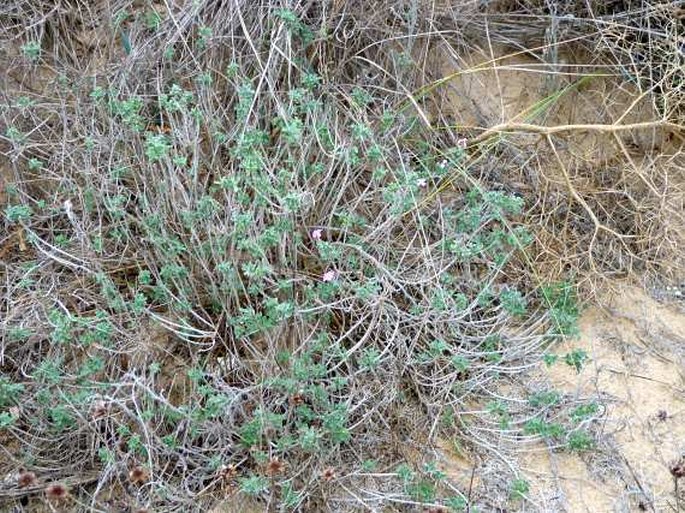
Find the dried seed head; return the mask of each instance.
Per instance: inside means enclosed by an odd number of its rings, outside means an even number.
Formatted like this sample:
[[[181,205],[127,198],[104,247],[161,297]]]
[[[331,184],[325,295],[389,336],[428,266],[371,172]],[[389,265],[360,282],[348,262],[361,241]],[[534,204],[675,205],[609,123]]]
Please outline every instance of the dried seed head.
[[[670,472],[675,479],[679,479],[685,477],[685,458],[681,458],[680,460],[672,464],[670,468]]]
[[[57,483],[51,483],[46,489],[46,495],[48,499],[53,500],[62,500],[68,497],[69,493],[67,488],[63,484]]]
[[[304,397],[302,393],[299,392],[294,394],[290,397],[290,401],[294,406],[298,406],[304,403]]]
[[[322,477],[325,481],[329,482],[333,480],[336,476],[335,473],[335,469],[331,467],[327,467],[323,472]]]
[[[21,470],[18,477],[18,486],[21,488],[25,488],[33,486],[37,483],[37,478],[35,473],[23,470]]]
[[[134,484],[142,484],[148,481],[149,477],[147,470],[140,466],[136,466],[129,471],[129,480]]]
[[[218,476],[224,480],[228,480],[233,478],[237,476],[237,471],[234,465],[222,465],[218,471]]]
[[[268,475],[273,476],[281,473],[285,469],[285,465],[279,458],[275,457],[268,462],[266,471]]]
[[[109,408],[107,404],[103,401],[96,401],[93,406],[92,415],[93,419],[99,419],[107,416],[109,412]]]
[[[659,410],[659,411],[657,414],[657,418],[658,420],[663,422],[667,420],[668,418],[668,414],[666,410]]]

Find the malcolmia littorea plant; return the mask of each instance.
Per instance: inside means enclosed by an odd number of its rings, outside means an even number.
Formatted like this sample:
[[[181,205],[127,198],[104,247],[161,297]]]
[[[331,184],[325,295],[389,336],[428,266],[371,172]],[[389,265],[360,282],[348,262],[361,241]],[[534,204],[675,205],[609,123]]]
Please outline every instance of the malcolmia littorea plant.
[[[407,436],[419,440],[454,439],[483,451],[520,436],[551,439],[559,448],[588,449],[593,441],[584,429],[596,411],[571,418],[558,408],[560,396],[527,399],[526,378],[556,338],[572,330],[577,312],[571,286],[563,283],[532,291],[522,278],[532,234],[519,222],[526,205],[523,198],[486,187],[475,178],[468,139],[462,133],[437,134],[400,89],[348,83],[345,62],[320,57],[332,36],[287,8],[251,13],[236,5],[217,7],[219,14],[192,10],[177,32],[170,21],[151,16],[120,28],[150,42],[138,47],[130,36],[129,70],[55,86],[54,94],[74,98],[73,123],[12,134],[24,179],[10,196],[4,222],[9,230],[20,230],[32,250],[9,265],[3,354],[18,366],[0,379],[0,430],[28,466],[74,464],[124,484],[130,503],[152,508],[196,508],[205,497],[239,493],[284,510],[311,510],[324,499],[340,508],[400,504],[442,505],[458,512],[479,500],[449,481],[434,461],[406,462],[393,440]],[[60,111],[59,98],[28,107],[27,124]],[[100,502],[99,490],[84,486],[81,497],[72,489],[68,500]],[[48,192],[30,179],[60,168]],[[511,497],[525,499],[528,483],[513,476]],[[567,363],[580,370],[585,359],[567,354]],[[244,33],[237,12],[260,34]],[[510,396],[497,393],[503,382],[518,392]],[[69,140],[69,152],[56,151]],[[28,58],[41,54],[27,47]]]

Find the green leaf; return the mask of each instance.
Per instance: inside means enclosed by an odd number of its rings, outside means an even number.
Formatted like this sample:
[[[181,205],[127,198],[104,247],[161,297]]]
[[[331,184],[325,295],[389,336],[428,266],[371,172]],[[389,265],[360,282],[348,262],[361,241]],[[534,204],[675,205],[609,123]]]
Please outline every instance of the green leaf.
[[[130,55],[132,48],[130,39],[127,33],[126,33],[122,30],[120,30],[120,34],[122,45],[127,56]]]

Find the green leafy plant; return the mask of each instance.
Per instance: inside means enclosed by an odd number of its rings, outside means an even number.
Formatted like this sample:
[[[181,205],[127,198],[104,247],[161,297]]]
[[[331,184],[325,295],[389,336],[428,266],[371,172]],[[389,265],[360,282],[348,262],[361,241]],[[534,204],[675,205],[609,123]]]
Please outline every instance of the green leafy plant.
[[[590,450],[594,447],[594,442],[590,435],[585,431],[581,430],[577,430],[572,432],[568,435],[568,439],[567,444],[570,451],[577,452],[582,452]]]
[[[32,62],[36,62],[40,58],[41,52],[41,46],[40,42],[36,41],[31,41],[21,46],[21,50],[25,57]]]
[[[570,414],[572,420],[577,423],[594,416],[598,413],[599,409],[599,405],[595,402],[590,403],[581,405],[573,409]]]
[[[161,24],[162,20],[160,13],[155,10],[150,9],[145,11],[144,16],[145,24],[147,28],[154,31],[158,30]]]
[[[565,434],[565,430],[561,424],[545,421],[542,419],[536,418],[538,419],[533,419],[527,422],[524,427],[524,433],[541,436],[545,438],[557,438],[561,437]]]
[[[197,43],[199,48],[201,49],[205,49],[212,36],[213,32],[212,28],[208,26],[202,26],[198,28],[198,39]]]
[[[454,496],[456,497],[451,497],[445,500],[445,504],[450,512],[455,513],[461,513],[467,510],[468,504],[467,500],[465,498],[458,496]]]
[[[144,105],[141,98],[134,97],[126,100],[112,100],[110,107],[114,115],[120,116],[125,125],[126,125],[132,130],[139,132],[145,128],[145,122],[142,111]]]
[[[589,358],[587,352],[581,349],[575,349],[567,353],[564,357],[564,362],[569,366],[573,368],[576,372],[580,372],[583,368]]]
[[[528,481],[524,479],[516,479],[512,482],[510,495],[512,499],[516,500],[520,500],[525,499],[530,491],[530,485]]]
[[[541,287],[541,291],[544,302],[549,306],[549,313],[554,326],[554,332],[561,335],[574,336],[578,334],[578,328],[577,324],[579,313],[575,291],[572,285],[567,282],[560,282]]]
[[[24,134],[18,129],[16,127],[10,126],[5,130],[5,136],[11,141],[20,144],[24,142],[26,138]]]
[[[516,316],[523,316],[526,312],[526,301],[519,291],[514,289],[506,289],[501,293],[499,298],[503,308],[510,314]]]
[[[24,392],[24,386],[20,384],[11,382],[6,378],[0,377],[0,410],[18,402],[21,394]]]
[[[12,426],[16,421],[16,417],[11,414],[8,412],[0,412],[0,430],[6,429]]]
[[[253,475],[248,477],[242,478],[240,481],[240,491],[248,495],[257,496],[267,491],[269,484],[268,480],[262,476]]]
[[[171,147],[166,136],[162,134],[150,134],[147,135],[145,143],[145,154],[151,162],[155,162],[161,160],[167,156],[171,148]]]
[[[33,210],[30,206],[26,205],[11,205],[7,207],[6,206],[5,215],[7,219],[10,223],[28,222],[33,214]]]

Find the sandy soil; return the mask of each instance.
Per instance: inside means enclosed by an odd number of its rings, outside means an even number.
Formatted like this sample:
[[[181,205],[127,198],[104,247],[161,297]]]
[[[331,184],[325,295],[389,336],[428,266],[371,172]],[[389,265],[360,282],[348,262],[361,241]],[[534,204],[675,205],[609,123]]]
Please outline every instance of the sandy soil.
[[[534,483],[533,491],[542,503],[553,500],[556,494],[562,493],[563,512],[582,512],[678,511],[670,467],[685,454],[685,383],[683,374],[685,355],[685,308],[681,305],[664,305],[639,288],[618,285],[606,308],[591,307],[583,315],[580,323],[581,336],[558,349],[563,352],[576,348],[585,349],[593,360],[578,374],[568,366],[554,365],[546,371],[555,389],[582,397],[598,396],[607,409],[602,428],[602,441],[596,453],[586,458],[563,454],[553,454],[541,448],[540,453],[521,454],[522,466]]]

